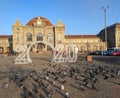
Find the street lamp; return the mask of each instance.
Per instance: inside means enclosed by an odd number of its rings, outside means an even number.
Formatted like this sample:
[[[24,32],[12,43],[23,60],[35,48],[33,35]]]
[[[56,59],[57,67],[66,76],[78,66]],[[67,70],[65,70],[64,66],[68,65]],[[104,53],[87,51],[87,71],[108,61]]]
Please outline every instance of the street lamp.
[[[106,10],[110,7],[106,6],[108,7],[102,7],[102,8],[104,12],[104,20],[105,32],[105,39],[106,45],[105,43],[106,49],[107,51],[107,34],[106,21]]]

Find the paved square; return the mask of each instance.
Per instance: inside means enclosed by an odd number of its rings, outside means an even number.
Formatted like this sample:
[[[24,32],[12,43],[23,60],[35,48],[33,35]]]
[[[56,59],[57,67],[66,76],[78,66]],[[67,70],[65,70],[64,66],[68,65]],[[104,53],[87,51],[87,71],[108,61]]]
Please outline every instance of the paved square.
[[[79,55],[77,62],[73,63],[52,63],[50,62],[51,58],[51,54],[49,53],[41,53],[39,54],[30,54],[31,58],[32,58],[33,62],[30,66],[29,64],[23,65],[15,65],[14,66],[13,61],[16,57],[17,56],[11,56],[5,57],[2,55],[0,55],[0,98],[119,98],[120,88],[120,68],[119,64],[109,63],[104,62],[93,59],[93,61],[88,62],[86,61],[86,57],[84,56]]]

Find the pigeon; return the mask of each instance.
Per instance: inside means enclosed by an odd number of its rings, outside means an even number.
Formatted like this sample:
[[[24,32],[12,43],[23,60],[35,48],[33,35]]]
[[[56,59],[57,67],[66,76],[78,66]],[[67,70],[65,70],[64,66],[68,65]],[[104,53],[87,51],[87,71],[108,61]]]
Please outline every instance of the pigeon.
[[[83,91],[85,90],[85,88],[83,84],[80,84],[79,88]]]
[[[36,89],[33,89],[34,93],[37,94],[40,92]]]
[[[54,85],[57,83],[53,80],[52,83]]]
[[[76,72],[74,76],[76,80],[78,80],[77,76]]]
[[[25,77],[22,77],[20,80],[20,82],[24,82],[25,81]]]
[[[3,88],[8,88],[8,86],[9,86],[7,82],[5,82],[2,87]]]
[[[119,77],[120,75],[120,69],[117,74]]]
[[[70,98],[69,94],[66,90],[65,93],[65,98]]]
[[[58,76],[57,75],[54,79],[54,80],[58,80]]]
[[[45,80],[48,80],[50,78],[47,76],[46,75]]]
[[[103,79],[107,79],[110,78],[106,75],[105,74]]]
[[[60,89],[63,90],[65,89],[63,84],[62,86],[61,84]]]
[[[22,89],[24,89],[24,85],[22,83],[18,86]]]
[[[60,82],[62,83],[63,84],[64,84],[68,81],[64,80]]]
[[[46,86],[46,87],[48,90],[51,86],[49,82]]]
[[[54,91],[50,90],[47,95],[47,98],[52,98],[53,92]]]
[[[92,89],[96,89],[94,83],[92,83]]]

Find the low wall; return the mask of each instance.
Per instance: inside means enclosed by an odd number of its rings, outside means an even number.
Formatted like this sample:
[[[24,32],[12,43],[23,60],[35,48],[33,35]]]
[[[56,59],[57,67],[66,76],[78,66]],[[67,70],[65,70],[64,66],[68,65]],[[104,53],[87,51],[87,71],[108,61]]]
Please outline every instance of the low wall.
[[[92,56],[93,60],[104,62],[105,63],[107,63],[110,64],[108,63],[113,64],[120,64],[120,56]]]

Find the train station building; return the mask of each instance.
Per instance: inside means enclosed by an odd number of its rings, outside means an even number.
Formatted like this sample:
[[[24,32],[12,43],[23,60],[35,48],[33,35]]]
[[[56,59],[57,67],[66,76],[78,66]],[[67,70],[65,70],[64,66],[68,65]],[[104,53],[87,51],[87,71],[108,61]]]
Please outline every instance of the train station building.
[[[16,46],[22,44],[27,45],[28,47],[32,44],[31,43],[39,41],[45,41],[49,43],[53,46],[56,47],[60,44],[63,44],[66,48],[66,45],[73,44],[71,43],[76,44],[77,48],[78,46],[78,51],[81,52],[91,51],[100,50],[106,50],[105,43],[98,35],[66,35],[65,32],[65,25],[61,22],[63,21],[58,20],[58,22],[54,25],[46,18],[39,16],[31,19],[24,25],[18,20],[15,21],[12,26],[12,35],[9,36],[1,35],[0,38],[0,52],[9,52],[11,50],[15,50]],[[40,51],[51,51],[51,47],[45,44],[41,43],[36,43],[31,49],[31,51],[39,52]],[[2,39],[6,40],[6,46],[4,46],[4,41],[1,41]],[[7,48],[9,47],[10,49]]]

